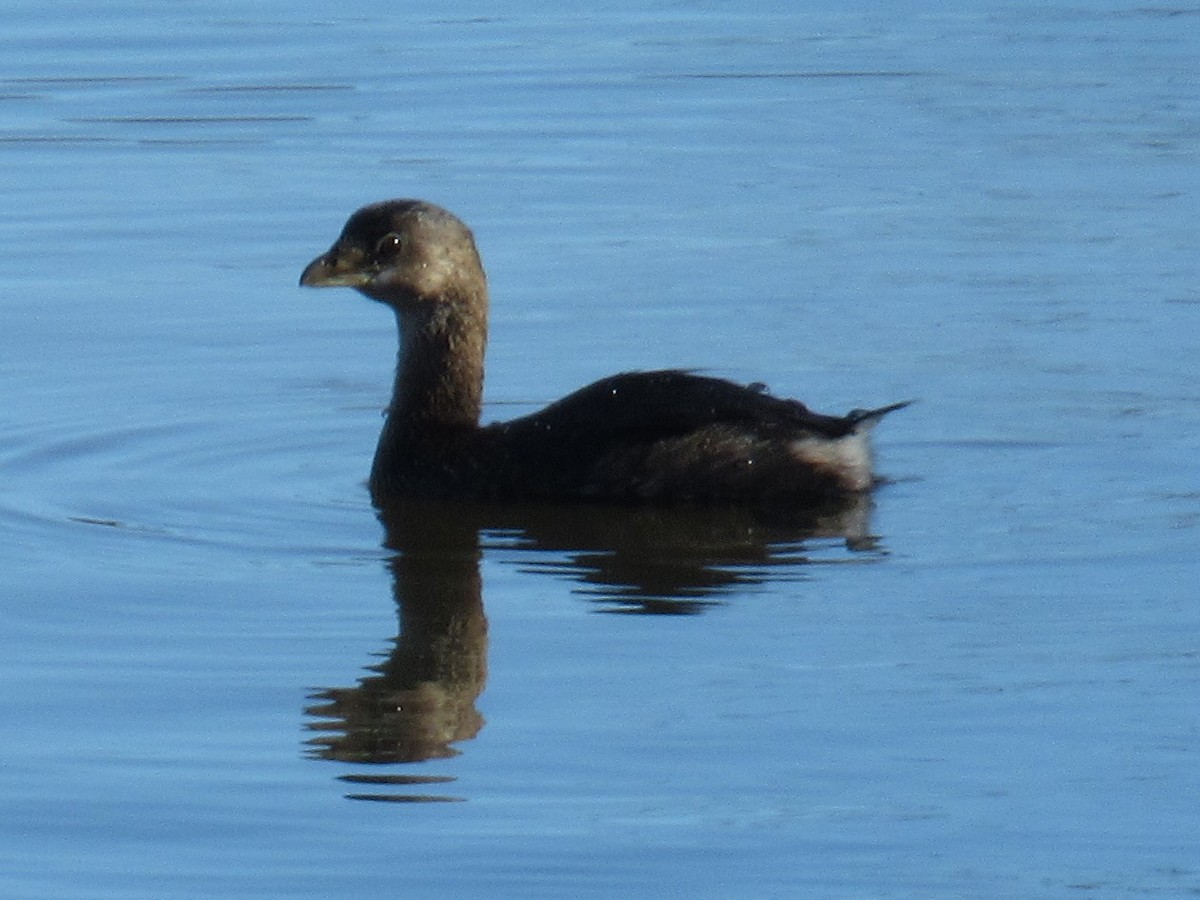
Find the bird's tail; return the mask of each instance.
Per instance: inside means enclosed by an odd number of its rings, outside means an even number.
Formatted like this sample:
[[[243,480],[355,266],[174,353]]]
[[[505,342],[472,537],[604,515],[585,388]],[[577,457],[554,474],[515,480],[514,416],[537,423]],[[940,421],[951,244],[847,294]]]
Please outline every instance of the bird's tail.
[[[873,409],[854,409],[846,416],[855,429],[866,428],[872,428],[884,415],[911,405],[914,400],[905,401]]]

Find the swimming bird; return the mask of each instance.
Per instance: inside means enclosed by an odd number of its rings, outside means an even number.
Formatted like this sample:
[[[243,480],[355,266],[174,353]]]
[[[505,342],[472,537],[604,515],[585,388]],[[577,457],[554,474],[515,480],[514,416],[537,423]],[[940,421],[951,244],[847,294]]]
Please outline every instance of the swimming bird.
[[[623,372],[595,382],[533,414],[505,422],[480,425],[489,303],[486,277],[471,230],[451,212],[422,200],[398,199],[367,205],[352,214],[332,247],[305,267],[299,284],[317,287],[350,287],[392,308],[398,319],[400,346],[393,391],[368,482],[376,504],[400,498],[573,502],[819,504],[860,495],[874,486],[868,432],[883,415],[908,404],[902,403],[835,416],[817,414],[798,401],[771,396],[761,385],[746,385],[681,370]]]

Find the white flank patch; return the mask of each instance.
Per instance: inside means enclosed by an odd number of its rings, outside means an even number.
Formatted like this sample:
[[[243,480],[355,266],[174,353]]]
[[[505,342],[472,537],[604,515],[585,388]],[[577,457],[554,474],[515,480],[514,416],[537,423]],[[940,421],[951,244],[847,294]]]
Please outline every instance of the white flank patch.
[[[867,435],[865,429],[835,440],[807,438],[795,440],[791,444],[791,451],[797,458],[814,466],[835,473],[847,488],[854,490],[867,490],[872,484],[871,455]]]

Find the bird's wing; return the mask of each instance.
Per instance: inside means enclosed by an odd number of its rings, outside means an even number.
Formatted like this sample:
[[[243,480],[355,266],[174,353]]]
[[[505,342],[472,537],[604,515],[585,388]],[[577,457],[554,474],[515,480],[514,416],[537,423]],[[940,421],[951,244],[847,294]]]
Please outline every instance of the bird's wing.
[[[759,386],[748,386],[679,370],[622,373],[588,385],[539,412],[506,424],[512,430],[554,431],[564,440],[573,435],[591,441],[668,438],[712,426],[732,426],[763,437],[797,437],[809,435],[835,439],[851,432],[867,417],[836,417],[814,413],[798,401],[776,398]]]

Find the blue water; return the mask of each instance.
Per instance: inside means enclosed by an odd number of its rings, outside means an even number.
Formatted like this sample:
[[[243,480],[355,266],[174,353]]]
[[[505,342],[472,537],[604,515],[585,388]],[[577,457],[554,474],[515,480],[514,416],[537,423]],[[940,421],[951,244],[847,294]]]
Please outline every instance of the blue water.
[[[1200,387],[1200,264],[1195,249],[1200,170],[1200,11],[1142,4],[612,4],[569,15],[536,7],[212,2],[187,4],[10,4],[0,42],[0,829],[0,895],[16,897],[936,897],[1191,896],[1200,892]],[[295,281],[358,204],[393,196],[421,196],[452,208],[474,226],[493,285],[486,416],[508,418],[618,369],[684,365],[768,385],[827,411],[917,398],[877,430],[880,469],[892,479],[866,511],[811,533],[722,517],[613,519],[579,514],[477,521],[426,510],[414,532],[379,522],[363,487],[391,376],[396,338],[387,312],[349,292],[301,292]]]

